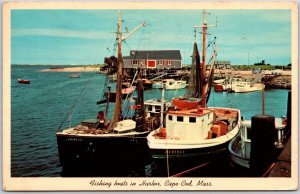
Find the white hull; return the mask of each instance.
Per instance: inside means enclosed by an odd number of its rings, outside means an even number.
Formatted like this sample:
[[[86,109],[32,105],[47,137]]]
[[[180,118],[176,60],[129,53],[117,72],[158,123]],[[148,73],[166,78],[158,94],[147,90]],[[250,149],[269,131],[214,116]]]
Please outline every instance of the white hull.
[[[151,132],[147,137],[148,143],[150,149],[189,149],[206,148],[215,146],[229,142],[232,138],[236,136],[239,130],[238,125],[237,127],[225,135],[217,138],[204,140],[201,141],[197,140],[186,140],[166,139],[156,139],[153,135],[157,132],[155,131]]]
[[[251,87],[245,87],[236,85],[236,86],[232,88],[233,91],[237,93],[241,93],[250,92],[258,91],[264,89],[264,85],[262,84],[256,83],[258,84],[255,84]]]
[[[240,116],[237,122],[237,125],[225,135],[210,139],[207,138],[203,139],[192,138],[194,139],[179,139],[171,137],[162,138],[158,138],[154,135],[158,132],[159,129],[155,130],[157,131],[152,131],[147,137],[149,149],[190,149],[207,148],[217,146],[222,144],[227,143],[231,140],[238,134],[240,125]],[[220,108],[215,108],[218,109],[222,109]]]
[[[233,150],[233,145],[236,143],[240,143],[240,136],[236,136],[229,144],[229,150],[230,154],[229,154],[231,161],[238,165],[246,168],[250,168],[250,158],[246,158],[242,153],[242,149],[240,145],[239,144],[238,150]]]
[[[171,90],[182,89],[186,87],[187,86],[185,81],[176,81],[177,83],[173,85],[166,85],[166,90]]]
[[[233,139],[231,141],[228,146],[230,158],[232,162],[238,165],[246,168],[250,168],[250,163],[251,145],[251,141],[250,137],[247,136],[247,131],[246,133],[247,128],[251,128],[251,121],[245,121],[244,120],[242,125],[246,128],[242,127],[241,132],[240,134]],[[277,130],[278,134],[277,139],[274,143],[277,148],[281,148],[281,144],[284,140],[284,138],[283,131],[285,127],[286,126],[282,124],[282,122],[280,118],[275,118],[275,127]]]

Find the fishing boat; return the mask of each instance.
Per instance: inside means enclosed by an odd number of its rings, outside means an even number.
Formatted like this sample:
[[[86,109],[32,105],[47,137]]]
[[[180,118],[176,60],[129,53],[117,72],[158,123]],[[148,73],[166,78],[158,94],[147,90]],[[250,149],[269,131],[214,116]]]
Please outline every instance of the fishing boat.
[[[18,79],[18,83],[23,84],[30,84],[30,80]]]
[[[162,101],[163,100],[154,98],[152,99],[151,99],[144,101],[145,107],[145,109],[147,113],[147,117],[160,117],[162,111],[161,108],[162,107],[164,108],[163,112],[165,112],[170,106],[171,108],[171,103],[167,101],[164,101],[162,106]]]
[[[63,169],[76,169],[85,168],[85,167],[94,169],[99,168],[106,169],[110,167],[114,168],[121,168],[124,170],[128,170],[130,164],[133,159],[141,159],[147,149],[147,142],[146,137],[152,129],[149,120],[152,120],[151,117],[146,117],[144,105],[143,88],[141,78],[141,74],[139,70],[137,72],[137,97],[134,104],[132,105],[130,100],[122,100],[122,90],[123,60],[121,51],[122,37],[121,27],[122,21],[121,16],[121,12],[119,12],[118,20],[117,41],[118,49],[116,94],[113,115],[109,120],[108,115],[108,111],[110,91],[110,87],[108,86],[103,96],[106,101],[104,108],[104,111],[99,111],[96,119],[82,121],[79,125],[61,130],[59,129],[56,134],[60,161]],[[126,112],[130,109],[134,111],[134,115],[131,117],[126,116]]]
[[[194,27],[195,37],[192,65],[188,87],[188,91],[185,97],[172,98],[172,107],[166,112],[165,125],[161,125],[158,129],[150,133],[147,137],[152,159],[158,162],[157,169],[165,170],[168,177],[177,173],[209,162],[221,154],[226,152],[228,144],[239,132],[241,118],[239,109],[235,109],[219,107],[207,107],[207,102],[210,95],[210,89],[212,85],[214,70],[214,63],[216,56],[216,48],[215,39],[208,45],[214,45],[213,55],[211,58],[210,69],[206,71],[206,38],[208,26],[206,22],[206,11],[203,12],[203,25]],[[200,57],[196,41],[196,29],[201,27],[203,36],[202,63],[200,63]]]
[[[163,84],[165,84],[166,91],[167,90],[171,90],[182,89],[186,87],[186,85],[187,85],[185,80],[179,80],[169,79],[165,79],[164,81],[163,79]]]
[[[213,81],[215,82],[214,87],[215,91],[219,92],[222,91],[233,92],[238,93],[242,93],[258,91],[262,90],[265,87],[263,83],[258,83],[261,82],[261,77],[253,78],[243,78],[227,77],[227,78],[220,80]]]
[[[153,85],[152,87],[157,89],[161,89],[163,88],[163,84],[165,85],[165,89],[168,90],[173,90],[186,88],[187,85],[185,80],[166,79],[165,79],[161,81],[156,81]]]
[[[232,139],[228,147],[230,154],[230,158],[233,163],[241,167],[249,169],[250,168],[250,164],[251,142],[251,120],[246,120],[241,122],[241,129],[239,135]],[[286,140],[285,127],[286,129],[286,119],[284,118],[275,118],[275,128],[277,136],[277,137],[274,143],[274,147],[278,149],[284,148],[283,147]]]

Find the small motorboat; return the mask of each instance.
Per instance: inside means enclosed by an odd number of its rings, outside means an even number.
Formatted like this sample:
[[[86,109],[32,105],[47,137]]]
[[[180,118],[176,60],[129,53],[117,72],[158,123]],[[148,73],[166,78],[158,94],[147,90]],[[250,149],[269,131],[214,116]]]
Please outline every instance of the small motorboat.
[[[68,78],[80,78],[80,74],[72,74],[68,76],[70,77]]]
[[[18,79],[18,83],[23,84],[30,84],[30,80]]]
[[[230,158],[233,163],[238,165],[236,166],[240,166],[248,169],[250,168],[251,138],[251,120],[246,120],[242,122],[240,134],[235,137],[229,144],[228,149],[230,153]],[[283,148],[287,138],[286,139],[286,134],[285,130],[286,124],[285,118],[275,118],[275,129],[277,134],[277,138],[274,143],[274,147],[277,149],[281,149]]]

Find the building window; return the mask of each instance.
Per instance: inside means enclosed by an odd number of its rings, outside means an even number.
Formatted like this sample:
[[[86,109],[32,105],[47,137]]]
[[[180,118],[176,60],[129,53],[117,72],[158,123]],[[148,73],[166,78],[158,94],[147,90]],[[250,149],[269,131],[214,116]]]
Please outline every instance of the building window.
[[[160,106],[155,106],[155,112],[160,112],[161,108]]]
[[[168,118],[171,122],[172,120],[172,115],[169,115]]]
[[[189,122],[192,123],[196,123],[196,117],[189,117]]]
[[[132,63],[133,64],[135,65],[138,64],[138,60],[133,60]]]
[[[184,120],[182,116],[177,116],[177,121],[179,122],[183,122],[183,120]]]
[[[167,63],[168,66],[171,66],[172,64],[172,60],[168,60]]]
[[[148,106],[148,111],[152,111],[152,106]]]
[[[163,60],[158,60],[158,65],[163,65]]]

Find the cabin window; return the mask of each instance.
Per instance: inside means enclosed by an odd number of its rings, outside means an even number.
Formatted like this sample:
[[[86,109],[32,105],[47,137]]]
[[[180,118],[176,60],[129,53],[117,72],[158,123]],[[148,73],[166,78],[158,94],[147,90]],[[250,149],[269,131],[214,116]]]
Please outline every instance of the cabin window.
[[[148,106],[148,111],[152,111],[152,106]]]
[[[179,122],[183,122],[183,120],[184,120],[182,116],[177,116],[177,121]]]
[[[168,118],[171,122],[172,120],[172,115],[169,115]]]
[[[189,122],[192,123],[196,123],[196,117],[189,117]]]
[[[160,112],[161,108],[160,106],[155,106],[155,112]]]

